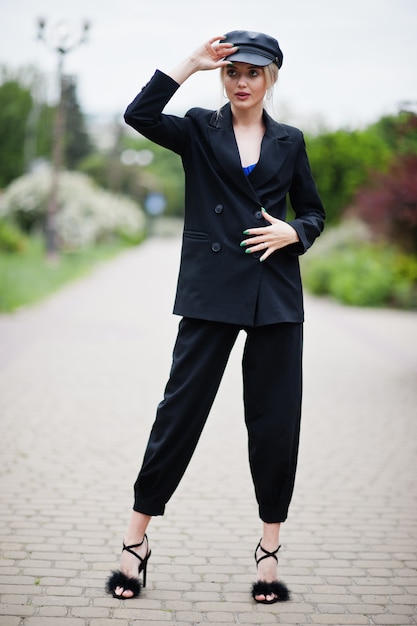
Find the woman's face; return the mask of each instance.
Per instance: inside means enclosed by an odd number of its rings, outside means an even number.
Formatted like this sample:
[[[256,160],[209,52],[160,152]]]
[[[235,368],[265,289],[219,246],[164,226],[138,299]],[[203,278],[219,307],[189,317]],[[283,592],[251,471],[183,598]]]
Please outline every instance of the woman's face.
[[[266,79],[264,68],[241,62],[236,62],[230,67],[226,67],[224,71],[223,78],[224,86],[226,94],[229,100],[235,107],[243,109],[248,109],[256,106],[263,102],[267,88]]]

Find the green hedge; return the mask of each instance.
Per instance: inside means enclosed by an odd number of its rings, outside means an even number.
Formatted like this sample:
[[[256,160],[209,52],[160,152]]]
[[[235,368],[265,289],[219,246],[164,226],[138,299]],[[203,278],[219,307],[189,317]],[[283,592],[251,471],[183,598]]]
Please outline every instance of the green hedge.
[[[17,252],[21,252],[25,249],[26,245],[26,239],[22,232],[15,226],[13,224],[9,223],[4,220],[0,220],[0,252],[12,253]]]
[[[316,295],[327,295],[345,304],[351,305],[376,307],[389,306],[411,309],[417,309],[417,258],[406,255],[387,245],[366,243],[354,244],[343,245],[340,249],[328,249],[322,253],[307,255],[302,262],[302,269],[304,284],[307,290]]]

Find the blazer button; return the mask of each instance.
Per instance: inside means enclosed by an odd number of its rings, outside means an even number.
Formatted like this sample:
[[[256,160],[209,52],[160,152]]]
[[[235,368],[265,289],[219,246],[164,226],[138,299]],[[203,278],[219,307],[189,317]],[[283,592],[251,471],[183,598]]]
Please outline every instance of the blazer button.
[[[261,211],[256,211],[254,215],[255,218],[259,220],[262,219],[263,215]]]
[[[221,249],[221,244],[217,242],[213,242],[215,243],[212,243],[211,248],[213,252],[219,252]]]
[[[222,204],[218,204],[215,208],[214,210],[216,214],[220,214],[222,213],[224,208]]]

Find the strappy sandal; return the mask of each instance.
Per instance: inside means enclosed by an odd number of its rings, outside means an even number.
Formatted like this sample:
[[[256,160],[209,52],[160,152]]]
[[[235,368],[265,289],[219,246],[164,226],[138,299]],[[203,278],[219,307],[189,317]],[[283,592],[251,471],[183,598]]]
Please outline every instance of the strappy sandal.
[[[256,602],[266,604],[272,604],[278,602],[290,600],[290,593],[285,583],[276,580],[271,582],[259,581],[252,584],[252,597]],[[280,544],[274,552],[269,552],[261,546],[261,542],[260,540],[255,552],[255,560],[257,567],[262,560],[273,557],[278,562],[277,554],[281,546]],[[257,558],[258,548],[264,553],[261,557]],[[255,597],[261,595],[265,596],[265,600],[259,600]],[[269,601],[266,596],[274,596]]]
[[[148,561],[151,555],[151,550],[148,549],[146,554],[143,558],[132,549],[142,547],[145,540],[148,548],[148,538],[146,533],[141,543],[126,546],[124,542],[122,551],[125,550],[136,557],[140,562],[138,566],[138,577],[143,570],[143,584],[141,585],[139,578],[131,577],[124,574],[119,570],[113,571],[106,583],[106,592],[112,594],[114,598],[121,599],[130,599],[136,597],[140,594],[141,586],[146,587],[147,571],[147,567]],[[123,591],[131,591],[133,595],[128,597],[122,595],[116,594],[117,587],[122,587]]]

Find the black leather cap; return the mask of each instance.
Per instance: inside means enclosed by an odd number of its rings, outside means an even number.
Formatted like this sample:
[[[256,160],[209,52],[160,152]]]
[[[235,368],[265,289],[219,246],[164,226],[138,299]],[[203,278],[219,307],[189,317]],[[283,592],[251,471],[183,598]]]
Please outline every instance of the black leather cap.
[[[237,52],[224,58],[229,61],[244,62],[259,66],[265,66],[273,62],[280,68],[283,62],[283,54],[276,39],[263,33],[249,31],[238,30],[227,32],[221,43],[232,43],[240,48]]]

